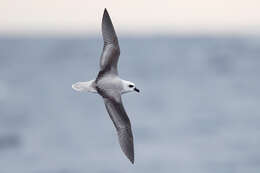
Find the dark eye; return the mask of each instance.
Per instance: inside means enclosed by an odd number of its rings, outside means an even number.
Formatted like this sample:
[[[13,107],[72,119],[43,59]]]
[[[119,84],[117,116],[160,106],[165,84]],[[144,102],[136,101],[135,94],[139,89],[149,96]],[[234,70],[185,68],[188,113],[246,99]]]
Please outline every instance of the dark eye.
[[[130,84],[129,87],[131,88],[135,86]]]

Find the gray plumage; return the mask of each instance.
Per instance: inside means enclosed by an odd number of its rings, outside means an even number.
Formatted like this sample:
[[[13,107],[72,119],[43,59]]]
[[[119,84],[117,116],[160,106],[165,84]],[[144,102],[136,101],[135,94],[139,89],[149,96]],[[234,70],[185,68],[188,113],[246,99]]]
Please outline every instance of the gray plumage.
[[[118,102],[112,99],[104,98],[105,105],[110,117],[113,122],[114,126],[116,127],[118,138],[120,145],[120,146],[124,153],[133,164],[134,162],[134,151],[133,138],[130,121],[128,117],[121,101],[120,102]],[[120,99],[121,100],[121,96]]]
[[[103,50],[100,59],[100,70],[98,74],[96,79],[86,82],[79,82],[72,85],[72,88],[78,91],[86,91],[90,92],[97,93],[103,97],[106,109],[116,129],[120,146],[122,150],[129,160],[134,164],[134,149],[133,136],[131,128],[131,124],[126,112],[123,106],[122,102],[121,95],[128,92],[135,91],[139,92],[134,83],[125,80],[119,79],[117,67],[120,51],[118,40],[111,20],[109,14],[105,8],[102,21],[102,32],[104,43]]]
[[[100,71],[106,71],[110,73],[118,74],[117,69],[117,65],[120,53],[120,50],[117,37],[111,20],[109,15],[106,9],[104,11],[102,22],[102,34],[104,42],[104,45],[102,53],[100,60]]]
[[[120,85],[116,86],[115,87],[114,83],[121,82],[117,78],[118,71],[117,70],[117,65],[120,53],[120,50],[117,37],[111,20],[109,14],[105,8],[102,21],[102,33],[104,41],[104,46],[102,54],[100,60],[100,71],[98,76],[96,80],[96,87],[99,94],[104,98],[104,102],[107,110],[112,121],[117,131],[118,138],[121,148],[130,161],[134,164],[134,151],[133,138],[130,121],[124,108],[122,103],[121,96],[119,92],[120,88],[119,89]]]

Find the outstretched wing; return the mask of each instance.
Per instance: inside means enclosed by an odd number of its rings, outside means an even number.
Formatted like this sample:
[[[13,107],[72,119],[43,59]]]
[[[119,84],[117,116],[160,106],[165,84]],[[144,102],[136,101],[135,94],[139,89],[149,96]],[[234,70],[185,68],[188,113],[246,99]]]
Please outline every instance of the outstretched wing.
[[[124,108],[122,103],[121,98],[121,96],[119,96],[120,98],[118,99],[114,99],[104,98],[105,105],[110,117],[113,122],[113,123],[116,128],[120,145],[121,148],[124,153],[131,162],[134,163],[134,149],[133,138],[130,121]]]
[[[102,20],[102,32],[104,43],[103,51],[100,60],[100,71],[101,73],[105,73],[109,72],[110,73],[118,74],[117,69],[117,65],[120,53],[120,50],[117,37],[111,20],[109,15],[106,9],[105,8]]]

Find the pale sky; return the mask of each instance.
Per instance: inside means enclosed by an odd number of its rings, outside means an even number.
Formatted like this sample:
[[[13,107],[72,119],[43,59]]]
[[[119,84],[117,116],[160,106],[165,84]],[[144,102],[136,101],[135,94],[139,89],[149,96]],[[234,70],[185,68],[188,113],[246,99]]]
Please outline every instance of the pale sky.
[[[55,0],[0,0],[0,34],[79,34],[92,34],[100,33],[101,20],[104,8],[106,7],[111,17],[117,32],[124,34],[143,34],[192,33],[225,33],[260,34],[260,0],[155,0],[131,0],[127,1],[123,0]]]

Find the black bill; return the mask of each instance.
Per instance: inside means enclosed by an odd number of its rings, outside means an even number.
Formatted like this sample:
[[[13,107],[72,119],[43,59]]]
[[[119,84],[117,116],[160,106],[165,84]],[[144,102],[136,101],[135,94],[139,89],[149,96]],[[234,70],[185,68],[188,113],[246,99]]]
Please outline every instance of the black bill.
[[[137,92],[140,92],[140,90],[136,88],[133,89]]]

